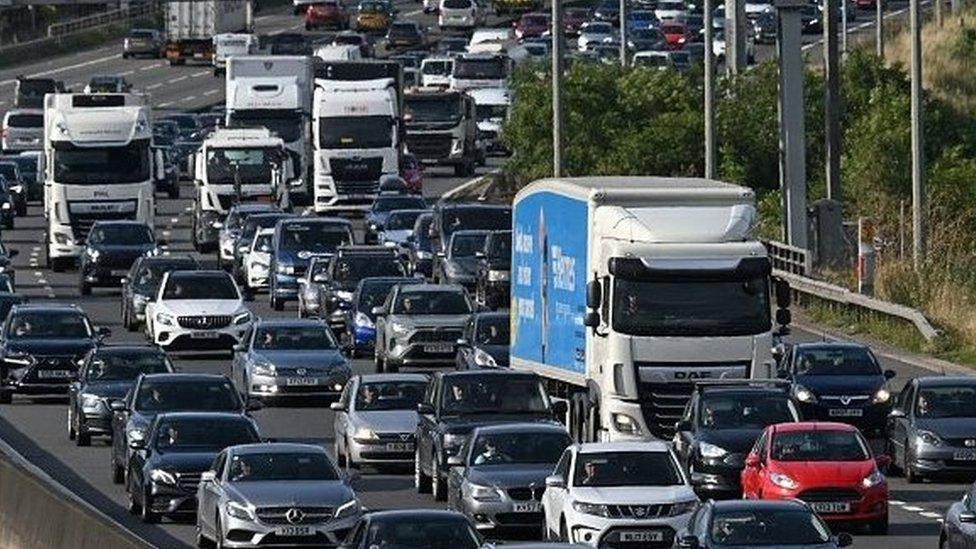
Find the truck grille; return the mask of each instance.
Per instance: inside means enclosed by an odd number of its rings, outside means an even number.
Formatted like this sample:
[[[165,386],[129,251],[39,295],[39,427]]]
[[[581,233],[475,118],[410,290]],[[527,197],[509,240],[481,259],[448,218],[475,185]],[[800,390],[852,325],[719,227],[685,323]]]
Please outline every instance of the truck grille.
[[[178,317],[178,322],[181,327],[187,329],[201,329],[205,330],[212,329],[219,329],[227,327],[231,321],[231,316],[227,315],[204,315],[199,316],[182,316]]]
[[[410,339],[410,343],[427,342],[447,342],[454,343],[461,338],[461,332],[454,330],[425,330],[416,332]]]
[[[448,158],[450,154],[453,138],[452,134],[412,134],[408,133],[406,137],[406,143],[410,152],[418,158],[422,160],[439,160]]]
[[[333,178],[337,183],[371,183],[378,184],[378,180],[382,175],[382,157],[372,157],[370,158],[333,158],[329,160],[330,170]]]
[[[261,522],[268,524],[314,524],[323,523],[331,520],[333,513],[333,509],[329,507],[296,507],[278,506],[276,507],[261,507],[256,509],[256,515]]]

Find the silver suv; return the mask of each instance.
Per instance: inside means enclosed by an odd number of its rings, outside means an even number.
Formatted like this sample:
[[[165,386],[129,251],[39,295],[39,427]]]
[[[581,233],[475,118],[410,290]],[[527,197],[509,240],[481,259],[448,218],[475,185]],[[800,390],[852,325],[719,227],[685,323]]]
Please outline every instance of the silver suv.
[[[0,149],[6,152],[37,150],[43,150],[44,121],[42,109],[13,109],[6,112],[3,117],[2,131],[0,131]]]
[[[161,58],[163,55],[163,39],[160,31],[153,29],[140,29],[136,28],[130,30],[123,41],[123,58],[127,58],[140,55],[147,56],[154,58]]]

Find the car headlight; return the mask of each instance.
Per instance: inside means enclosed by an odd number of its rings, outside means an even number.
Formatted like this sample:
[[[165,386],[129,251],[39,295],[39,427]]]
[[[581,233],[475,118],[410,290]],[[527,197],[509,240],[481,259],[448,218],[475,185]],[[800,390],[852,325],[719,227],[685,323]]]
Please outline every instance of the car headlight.
[[[372,429],[365,427],[361,427],[356,430],[353,436],[354,440],[358,442],[373,442],[379,440],[379,436]]]
[[[378,231],[380,228],[380,226],[376,223],[375,222],[369,224],[368,227],[371,231]]]
[[[365,313],[360,311],[355,314],[354,319],[354,324],[360,327],[372,329],[374,325],[373,321]]]
[[[11,208],[11,204],[8,202],[4,202],[0,208],[5,209],[3,210],[8,210]]]
[[[796,399],[801,402],[806,403],[813,403],[817,401],[816,396],[810,390],[798,385],[794,390],[794,394]]]
[[[239,313],[235,316],[233,321],[235,325],[241,325],[246,324],[251,321],[251,314],[248,310],[243,312]]]
[[[269,264],[266,262],[259,261],[255,260],[251,265],[252,265],[252,267],[258,270],[266,272],[269,270]]]
[[[874,394],[873,401],[876,404],[880,404],[887,403],[890,399],[891,396],[889,391],[884,388],[881,388]]]
[[[81,403],[82,408],[87,411],[93,411],[98,410],[101,406],[101,399],[99,396],[91,394],[84,394],[84,393],[80,395]]]
[[[510,272],[502,270],[489,270],[487,278],[491,282],[499,282],[508,281],[510,277]]]
[[[395,337],[400,337],[406,335],[409,330],[409,326],[400,322],[394,321],[389,324],[391,333]]]
[[[160,324],[167,326],[174,326],[174,319],[172,315],[162,312],[156,313],[156,321]]]
[[[256,518],[254,513],[248,506],[234,502],[228,502],[226,506],[226,511],[229,516],[237,519],[255,521]]]
[[[361,508],[359,501],[355,499],[352,499],[337,508],[334,520],[338,520],[354,516],[358,514]]]
[[[276,269],[277,273],[285,275],[290,275],[294,274],[294,265],[288,264],[279,264]]]
[[[339,300],[343,301],[348,302],[352,300],[353,292],[344,290],[336,290],[335,295]]]
[[[444,448],[460,448],[466,441],[469,435],[459,434],[447,433],[443,435],[443,444]]]
[[[871,488],[880,484],[884,482],[885,478],[883,474],[879,471],[875,470],[861,481],[861,485],[865,488]]]
[[[100,255],[100,252],[96,249],[87,248],[86,251],[86,255],[89,259],[93,261],[97,261]]]
[[[176,485],[177,481],[175,475],[168,471],[161,469],[152,469],[150,472],[150,479],[161,484]]]
[[[941,446],[943,442],[940,436],[935,433],[931,431],[925,430],[918,430],[916,433],[916,437],[917,441],[923,444],[934,446]]]
[[[722,458],[728,453],[725,449],[713,444],[705,442],[699,442],[699,452],[702,457],[709,458]]]
[[[693,512],[700,502],[697,500],[690,500],[676,503],[671,506],[670,516],[678,516]]]
[[[23,186],[21,185],[14,185],[9,187],[9,190],[14,193],[19,194],[23,193]]]
[[[490,354],[481,349],[476,349],[474,355],[474,360],[477,365],[485,367],[496,367],[497,365],[496,361]]]
[[[262,376],[276,376],[276,368],[273,364],[262,362],[263,363],[258,363],[253,366],[252,371],[253,375]]]
[[[641,435],[641,427],[637,420],[626,414],[614,413],[612,416],[613,425],[616,430],[624,434],[635,436]]]
[[[498,491],[494,488],[480,485],[470,484],[470,492],[473,499],[480,501],[500,501],[501,497]]]
[[[580,513],[601,517],[609,518],[610,514],[608,505],[603,504],[599,504],[584,502],[573,502],[573,509]]]
[[[798,485],[795,480],[788,476],[780,473],[773,473],[769,475],[770,481],[777,486],[784,489],[791,490],[795,489]]]
[[[130,427],[126,434],[129,441],[133,441],[144,440],[146,433],[144,428],[138,427]]]

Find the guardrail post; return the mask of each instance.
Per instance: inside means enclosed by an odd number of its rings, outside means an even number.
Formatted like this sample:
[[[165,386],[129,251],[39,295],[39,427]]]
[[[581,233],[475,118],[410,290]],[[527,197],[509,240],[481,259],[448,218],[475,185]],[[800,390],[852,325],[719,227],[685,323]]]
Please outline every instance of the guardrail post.
[[[858,219],[858,258],[857,265],[858,287],[858,293],[865,295],[873,295],[874,291],[875,263],[874,237],[875,233],[872,221],[864,217]]]

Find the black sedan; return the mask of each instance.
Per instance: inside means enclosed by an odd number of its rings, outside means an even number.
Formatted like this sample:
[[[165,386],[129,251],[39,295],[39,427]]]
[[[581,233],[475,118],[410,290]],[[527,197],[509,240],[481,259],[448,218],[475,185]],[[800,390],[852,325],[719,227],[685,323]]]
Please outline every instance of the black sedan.
[[[465,287],[470,293],[474,293],[477,280],[477,274],[480,261],[479,255],[483,251],[488,232],[483,230],[463,230],[452,233],[446,252],[441,252],[437,254],[434,271],[434,281],[443,284],[457,284]]]
[[[391,25],[387,33],[386,38],[388,48],[413,48],[425,46],[426,41],[424,32],[419,23],[411,21],[395,21]]]
[[[111,401],[122,399],[134,384],[140,374],[171,373],[175,369],[166,354],[159,347],[144,345],[127,345],[122,346],[99,346],[92,350],[85,358],[79,373],[79,379],[70,385],[67,424],[68,437],[76,442],[77,446],[89,446],[93,435],[111,435]]]
[[[852,537],[847,533],[831,535],[830,530],[807,503],[797,500],[782,501],[772,500],[737,500],[733,501],[708,501],[698,508],[686,527],[677,533],[675,546],[683,549],[749,547],[787,547],[801,549],[830,549],[846,547],[852,544]]]
[[[465,329],[463,339],[459,342],[457,354],[457,369],[462,370],[503,367],[509,366],[510,320],[508,312],[489,312],[472,315]]]
[[[166,272],[175,271],[199,270],[200,266],[196,259],[189,256],[143,256],[136,259],[122,283],[121,316],[123,325],[130,331],[136,331],[145,319],[145,307],[148,302],[155,299],[161,281]]]
[[[126,488],[130,514],[139,513],[144,523],[158,522],[161,516],[195,514],[197,505],[196,492],[203,472],[209,470],[217,454],[230,446],[261,442],[257,427],[252,419],[238,414],[211,412],[178,412],[157,415],[151,424],[146,439],[131,440],[130,447],[134,450],[128,463]]]
[[[451,511],[426,509],[382,511],[365,514],[353,528],[349,537],[341,547],[345,549],[366,549],[383,546],[396,547],[420,547],[440,549],[477,549],[485,546],[482,537],[463,514]]]
[[[377,241],[378,233],[384,230],[385,223],[390,213],[395,210],[416,209],[427,209],[427,203],[421,196],[411,195],[403,195],[398,193],[380,194],[366,214],[365,221],[366,228],[365,243],[373,243]]]
[[[111,286],[120,285],[129,272],[134,261],[141,256],[155,254],[158,250],[156,240],[151,229],[145,223],[130,221],[101,221],[94,224],[88,235],[85,248],[82,253],[79,274],[79,291],[81,295],[90,295],[92,286]]]

